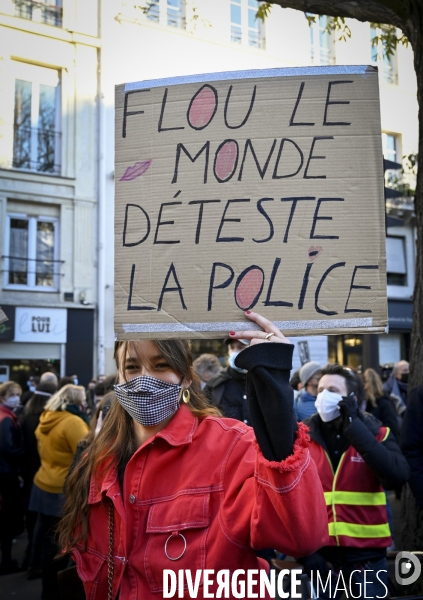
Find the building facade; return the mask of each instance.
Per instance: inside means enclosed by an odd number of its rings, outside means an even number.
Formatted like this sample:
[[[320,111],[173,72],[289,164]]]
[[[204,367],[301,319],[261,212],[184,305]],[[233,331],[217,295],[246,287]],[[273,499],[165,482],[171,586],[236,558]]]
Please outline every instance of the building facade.
[[[331,64],[373,64],[379,67],[382,129],[381,151],[388,160],[402,163],[402,157],[417,151],[417,115],[416,86],[412,50],[400,45],[393,57],[385,58],[380,42],[372,46],[372,39],[384,32],[372,29],[369,23],[347,20],[352,38],[340,42],[338,32],[327,33],[328,17],[305,16],[302,12],[274,6],[264,23],[255,19],[258,3],[254,0],[216,0],[212,3],[205,0],[156,0],[148,3],[129,0],[107,0],[103,5],[101,21],[102,51],[101,83],[105,115],[104,136],[105,168],[104,212],[111,215],[113,203],[114,84],[206,72]],[[387,260],[390,334],[378,337],[380,363],[392,363],[407,355],[411,328],[410,313],[414,279],[415,245],[415,221],[412,198],[394,198],[387,204],[388,214],[397,219],[388,221],[396,225],[387,229]],[[328,336],[326,357],[357,368],[363,363],[363,336]],[[113,321],[107,317],[105,324],[105,358],[108,369],[112,368]],[[105,314],[111,315],[113,310],[113,270],[106,270]],[[315,360],[323,358],[321,340],[309,338],[307,356]],[[113,263],[113,244],[106,244],[105,264]],[[387,172],[387,185],[395,185],[402,174]],[[109,220],[105,223],[107,240],[113,238],[113,223]],[[407,181],[412,190],[414,185],[413,176],[409,175]],[[194,351],[202,351],[201,343],[195,342]]]
[[[0,331],[0,364],[3,374],[24,384],[29,376],[51,369],[62,375],[76,373],[83,382],[92,376],[96,345],[94,335],[97,294],[97,270],[96,266],[98,173],[98,58],[99,48],[97,3],[78,0],[34,2],[29,0],[2,0],[0,7],[0,203],[1,263],[0,304],[9,318]]]
[[[220,71],[334,64],[377,64],[380,76],[382,136],[381,145],[386,159],[396,162],[417,151],[417,116],[416,83],[411,49],[400,45],[393,57],[385,58],[380,44],[371,45],[376,33],[369,24],[347,19],[352,36],[346,42],[338,40],[339,32],[328,32],[328,17],[317,17],[274,6],[264,23],[256,19],[257,0],[49,0],[44,3],[32,0],[3,0],[0,6],[0,225],[2,238],[0,304],[11,319],[0,329],[0,368],[22,370],[22,380],[30,371],[52,365],[63,374],[77,373],[84,384],[91,375],[113,372],[114,200],[114,86],[125,82]],[[412,198],[413,174],[406,179],[412,195],[388,199],[387,257],[390,334],[378,337],[380,363],[393,362],[407,356],[411,326],[411,299],[414,285],[415,223]],[[323,339],[310,338],[295,360],[300,364],[301,356],[322,361],[326,356],[354,367],[362,364],[363,336],[329,336],[325,355]],[[204,347],[195,341],[194,352],[223,350],[219,342],[208,341]],[[401,174],[388,171],[386,183],[396,187]]]

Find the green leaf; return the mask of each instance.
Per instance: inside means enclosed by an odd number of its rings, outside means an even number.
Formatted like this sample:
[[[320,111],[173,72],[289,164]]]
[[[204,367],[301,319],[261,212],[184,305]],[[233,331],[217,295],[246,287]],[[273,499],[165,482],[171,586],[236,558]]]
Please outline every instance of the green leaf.
[[[377,31],[376,35],[371,39],[372,48],[381,45],[383,57],[389,58],[394,55],[398,45],[400,44],[407,47],[409,42],[407,38],[403,33],[398,37],[397,32],[397,28],[393,25],[388,25],[377,23],[370,23],[371,27]]]
[[[351,38],[352,33],[351,30],[346,22],[344,17],[332,17],[327,20],[327,24],[324,30],[329,34],[331,34],[334,32],[339,32],[339,36],[337,37],[337,41],[347,41],[348,38]],[[320,19],[321,15],[315,15],[308,13],[304,13],[310,27],[314,23],[316,23],[316,18]]]
[[[272,3],[268,2],[262,2],[259,6],[256,15],[256,19],[260,19],[263,23],[265,20],[269,15],[271,11],[272,5]]]

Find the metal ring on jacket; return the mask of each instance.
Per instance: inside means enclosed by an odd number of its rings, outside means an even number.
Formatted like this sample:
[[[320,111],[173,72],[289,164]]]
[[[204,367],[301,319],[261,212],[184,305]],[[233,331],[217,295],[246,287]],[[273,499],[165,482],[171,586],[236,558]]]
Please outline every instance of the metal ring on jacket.
[[[166,557],[170,560],[175,561],[181,558],[184,554],[186,550],[187,545],[186,538],[180,532],[176,532],[178,536],[182,537],[184,541],[184,548],[182,552],[179,556],[173,558],[168,554],[167,550],[167,546],[169,541],[172,537],[176,537],[173,533],[168,537],[165,543],[164,549]]]

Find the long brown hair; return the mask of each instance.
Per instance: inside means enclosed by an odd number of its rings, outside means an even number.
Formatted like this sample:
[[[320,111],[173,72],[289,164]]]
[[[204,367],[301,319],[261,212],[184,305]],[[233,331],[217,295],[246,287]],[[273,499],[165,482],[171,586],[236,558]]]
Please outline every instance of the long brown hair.
[[[369,368],[364,371],[364,379],[366,386],[366,396],[373,406],[377,408],[377,399],[384,395],[382,380],[378,374],[374,369]]]
[[[58,528],[60,549],[69,552],[81,540],[85,545],[87,541],[89,508],[88,499],[91,477],[94,473],[101,479],[112,464],[123,469],[137,448],[132,418],[118,401],[114,401],[101,430],[68,477],[65,487],[65,502],[63,516]],[[154,341],[159,352],[174,371],[182,376],[184,380],[193,381],[189,387],[190,399],[185,406],[197,417],[202,419],[209,415],[221,416],[219,410],[208,403],[201,390],[200,380],[193,370],[190,343],[186,340]],[[115,347],[115,359],[119,370],[120,361],[124,361],[131,344],[138,355],[136,343],[130,342],[116,342]]]

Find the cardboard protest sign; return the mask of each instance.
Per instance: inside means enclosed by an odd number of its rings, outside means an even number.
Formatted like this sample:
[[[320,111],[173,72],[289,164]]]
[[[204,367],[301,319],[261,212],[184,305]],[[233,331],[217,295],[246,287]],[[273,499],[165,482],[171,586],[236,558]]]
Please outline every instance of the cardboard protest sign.
[[[384,192],[377,68],[365,67],[321,67],[223,73],[119,85],[116,89],[115,242],[115,329],[117,339],[188,337],[219,337],[248,326],[242,311],[252,308],[272,320],[288,335],[349,332],[384,332],[387,322]]]

